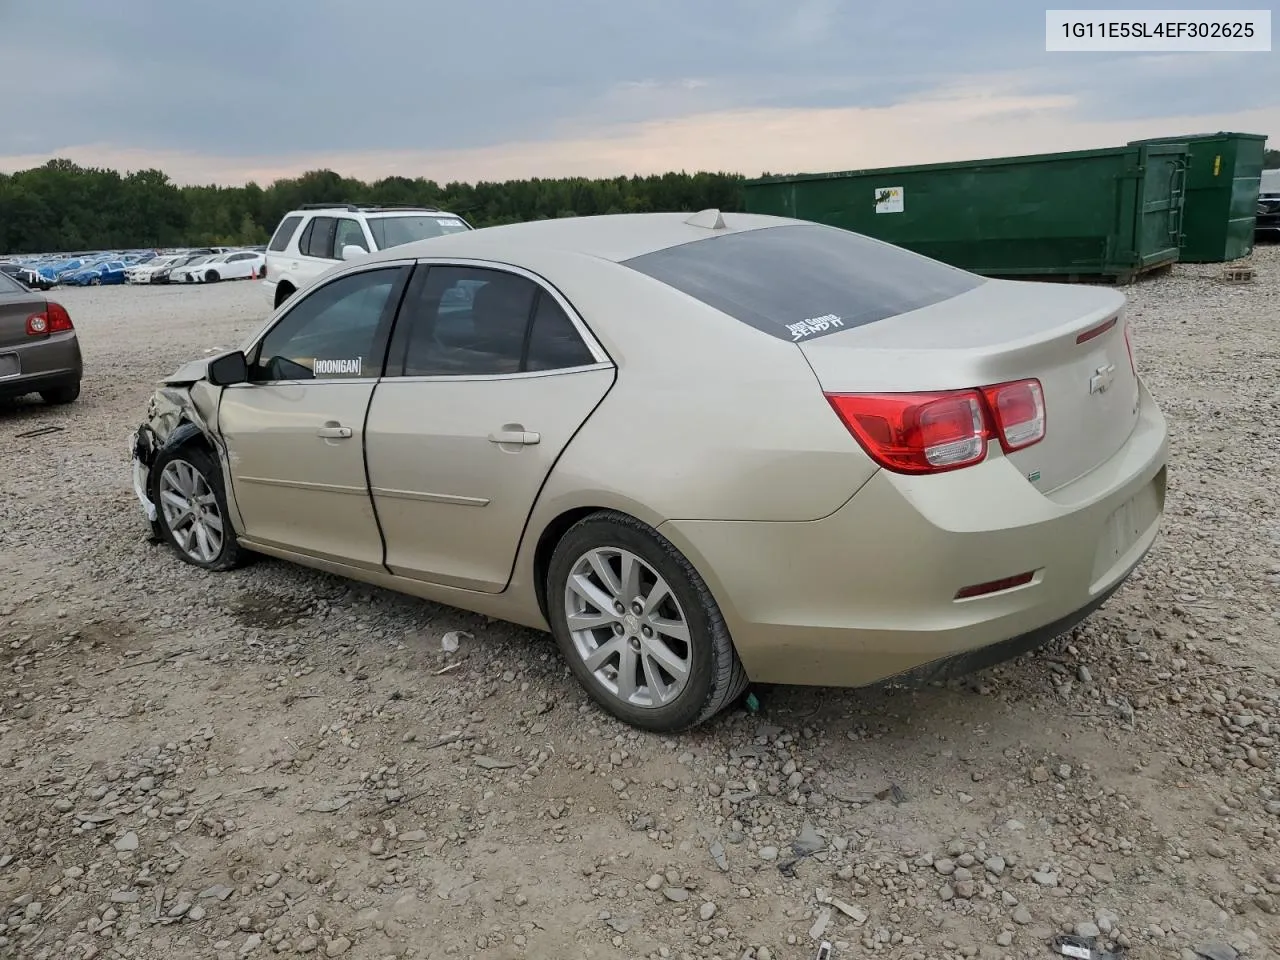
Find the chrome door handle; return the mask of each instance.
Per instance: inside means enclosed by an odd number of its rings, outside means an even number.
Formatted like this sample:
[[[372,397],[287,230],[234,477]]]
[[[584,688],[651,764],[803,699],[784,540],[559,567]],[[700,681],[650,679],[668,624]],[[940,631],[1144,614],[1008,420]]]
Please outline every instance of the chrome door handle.
[[[517,425],[508,425],[503,429],[489,434],[488,438],[490,442],[501,444],[532,445],[540,442],[540,434],[519,429]]]
[[[317,430],[317,436],[326,439],[345,439],[352,437],[352,429],[345,427],[334,425],[327,425]]]

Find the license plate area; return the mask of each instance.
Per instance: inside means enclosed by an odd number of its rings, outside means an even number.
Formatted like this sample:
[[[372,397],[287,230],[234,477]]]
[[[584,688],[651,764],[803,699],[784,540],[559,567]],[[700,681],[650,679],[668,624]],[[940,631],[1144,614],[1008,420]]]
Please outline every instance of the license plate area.
[[[0,353],[0,379],[15,377],[21,375],[21,365],[19,355],[13,351],[8,353]]]
[[[1159,519],[1160,499],[1157,483],[1153,481],[1145,486],[1139,493],[1123,503],[1110,514],[1104,523],[1093,564],[1093,576],[1096,587],[1110,580],[1113,569],[1123,561],[1127,561],[1129,555]]]

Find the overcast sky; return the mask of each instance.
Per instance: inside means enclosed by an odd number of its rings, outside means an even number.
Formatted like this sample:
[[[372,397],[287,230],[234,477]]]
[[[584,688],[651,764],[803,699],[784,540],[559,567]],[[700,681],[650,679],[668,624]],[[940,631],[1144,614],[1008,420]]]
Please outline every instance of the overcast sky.
[[[56,156],[128,169],[158,166],[181,182],[263,182],[323,166],[367,179],[393,174],[448,180],[720,169],[748,173],[835,169],[1104,146],[1140,137],[1226,128],[1280,135],[1280,68],[1275,54],[1051,54],[1044,52],[1044,5],[1022,0],[590,0],[274,0],[253,4],[159,0],[0,0],[0,82],[8,107],[0,127],[0,171],[26,168]],[[1243,6],[1199,1],[1197,8]]]

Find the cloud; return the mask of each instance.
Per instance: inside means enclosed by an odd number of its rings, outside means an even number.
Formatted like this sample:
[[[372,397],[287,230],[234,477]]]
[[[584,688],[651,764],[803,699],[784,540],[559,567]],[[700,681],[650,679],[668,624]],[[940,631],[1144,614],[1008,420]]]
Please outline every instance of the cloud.
[[[467,181],[533,177],[606,176],[674,170],[726,170],[749,174],[835,170],[1117,146],[1132,139],[1219,128],[1247,130],[1280,129],[1280,106],[1211,116],[1191,114],[1140,121],[1080,118],[1076,98],[1065,94],[1021,96],[976,84],[965,88],[959,96],[945,91],[888,107],[732,110],[613,126],[582,137],[551,141],[534,140],[463,150],[340,151],[229,158],[185,152],[156,153],[89,144],[66,153],[79,162],[128,169],[156,165],[184,183],[264,183],[311,169],[328,168],[367,180],[393,175]],[[0,168],[18,169],[41,161],[41,156],[0,157]]]
[[[1128,140],[1143,133],[1240,126],[1242,117],[1267,118],[1280,101],[1280,62],[1267,54],[1217,55],[1049,54],[1044,51],[1044,13],[1022,0],[985,0],[980,5],[928,0],[872,4],[843,0],[649,0],[639,7],[596,0],[559,0],[551,7],[520,0],[360,0],[276,0],[248,8],[156,0],[111,4],[82,0],[43,4],[0,0],[0,90],[25,107],[0,126],[0,170],[63,156],[98,164],[161,167],[183,180],[233,182],[325,166],[370,177],[399,171],[465,178],[719,166],[743,171],[884,164]],[[49,43],[32,43],[30,37],[55,38],[56,69],[50,69]]]

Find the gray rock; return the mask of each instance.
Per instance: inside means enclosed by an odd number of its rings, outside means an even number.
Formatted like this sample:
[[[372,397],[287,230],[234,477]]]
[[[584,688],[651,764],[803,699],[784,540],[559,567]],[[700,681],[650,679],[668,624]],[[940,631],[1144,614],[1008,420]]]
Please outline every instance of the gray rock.
[[[1077,936],[1082,937],[1095,938],[1101,936],[1101,931],[1098,925],[1090,921],[1081,921],[1075,924],[1074,932]]]
[[[983,865],[988,872],[995,876],[1001,876],[1005,872],[1007,865],[1003,857],[997,855],[988,858]]]
[[[1239,952],[1227,942],[1214,940],[1201,943],[1194,948],[1194,952],[1205,960],[1238,960]]]
[[[351,949],[352,943],[347,937],[340,936],[331,940],[326,944],[325,955],[330,958],[335,958],[343,955]]]
[[[655,873],[649,877],[644,886],[649,890],[655,892],[662,888],[666,881],[662,874]]]
[[[1020,925],[1027,925],[1032,923],[1033,919],[1029,910],[1025,906],[1021,906],[1016,909],[1012,915],[1013,921]]]
[[[113,845],[116,852],[131,852],[136,851],[139,847],[139,838],[135,832],[130,831],[117,838]]]
[[[758,850],[758,854],[759,859],[768,862],[776,860],[779,852],[777,846],[763,846]]]
[[[716,916],[718,909],[715,903],[707,901],[702,904],[699,911],[699,916],[702,921],[708,921]]]
[[[1045,871],[1038,871],[1031,874],[1035,883],[1045,888],[1056,887],[1058,884],[1058,876],[1055,872]]]
[[[949,876],[955,873],[956,867],[955,861],[948,858],[944,858],[935,861],[933,865],[935,870],[940,874],[944,876]]]
[[[812,855],[825,849],[826,843],[818,834],[812,824],[807,821],[803,824],[800,834],[792,843],[792,850],[798,856]]]
[[[688,890],[680,887],[665,887],[662,891],[667,900],[678,903],[684,902],[688,900],[690,895]]]

